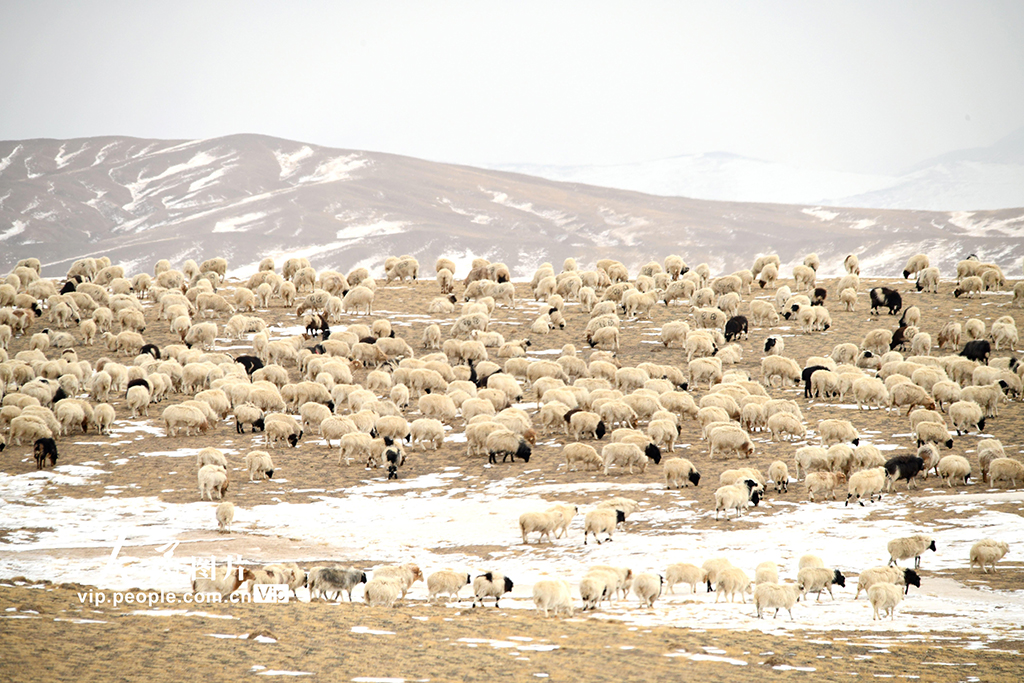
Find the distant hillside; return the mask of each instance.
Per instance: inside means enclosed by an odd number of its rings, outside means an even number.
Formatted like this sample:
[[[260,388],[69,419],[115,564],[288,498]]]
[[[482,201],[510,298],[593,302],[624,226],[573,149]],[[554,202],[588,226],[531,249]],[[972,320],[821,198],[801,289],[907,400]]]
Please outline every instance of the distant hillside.
[[[585,265],[610,255],[633,267],[678,252],[691,264],[707,262],[716,273],[747,267],[758,253],[779,252],[784,262],[795,263],[812,250],[822,256],[824,276],[838,272],[845,254],[858,252],[866,275],[894,275],[910,254],[923,250],[946,272],[970,252],[1001,263],[1016,275],[1024,252],[1024,209],[967,213],[848,209],[712,201],[651,195],[377,153],[332,149],[253,134],[195,141],[145,140],[121,137],[0,142],[0,272],[6,272],[20,257],[39,256],[48,276],[61,276],[76,257],[106,254],[132,272],[151,269],[156,260],[166,257],[174,263],[223,255],[238,272],[251,272],[262,257],[308,256],[315,266],[347,270],[361,264],[378,270],[386,256],[408,253],[417,256],[429,271],[438,255],[456,259],[463,273],[475,255],[506,262],[518,276],[528,276],[539,263],[574,256]]]

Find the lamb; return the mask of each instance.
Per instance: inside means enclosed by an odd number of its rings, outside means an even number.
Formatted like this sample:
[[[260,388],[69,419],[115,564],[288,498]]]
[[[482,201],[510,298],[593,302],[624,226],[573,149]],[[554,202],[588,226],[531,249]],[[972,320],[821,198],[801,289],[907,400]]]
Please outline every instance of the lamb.
[[[701,476],[692,462],[684,458],[669,458],[664,463],[664,473],[666,489],[678,489],[691,484],[695,487],[698,486]]]
[[[231,529],[231,525],[234,519],[234,515],[235,507],[233,503],[229,502],[221,502],[216,509],[216,517],[218,524],[218,528],[220,532],[226,532],[230,533]]]
[[[756,507],[760,499],[760,488],[758,482],[748,479],[739,483],[720,487],[715,491],[716,511],[716,522],[719,510],[724,510],[728,521],[728,509],[736,509],[736,517],[740,516],[743,510],[749,507],[751,502]]]
[[[898,566],[897,561],[914,558],[914,569],[919,568],[921,563],[921,555],[927,550],[937,551],[935,542],[931,536],[918,534],[912,536],[893,539],[886,545],[890,556],[889,566]]]
[[[387,580],[395,582],[398,586],[402,597],[404,600],[408,591],[415,582],[423,580],[423,575],[420,569],[416,564],[410,563],[399,565],[391,565],[378,567],[373,574],[373,580]]]
[[[339,599],[343,591],[347,593],[350,602],[352,602],[352,591],[357,585],[367,583],[367,574],[359,569],[339,567],[334,568],[328,567],[313,567],[309,572],[307,579],[311,597],[320,596],[331,599]],[[334,598],[329,598],[330,593],[334,593]]]
[[[848,506],[851,498],[856,499],[862,507],[864,505],[861,499],[866,494],[872,503],[876,494],[881,499],[882,490],[886,480],[886,470],[884,466],[880,466],[855,472],[850,475],[848,486],[848,495],[844,506]]]
[[[600,507],[587,513],[584,520],[585,530],[585,545],[587,544],[588,536],[593,533],[596,543],[601,544],[602,542],[598,537],[598,533],[604,533],[608,535],[606,541],[611,541],[614,530],[617,524],[625,521],[626,513],[622,510],[609,507]]]
[[[201,500],[207,498],[212,501],[214,492],[217,492],[217,499],[222,499],[226,493],[228,486],[228,477],[225,469],[217,465],[204,465],[199,471],[197,475]]]
[[[664,579],[659,575],[648,573],[640,573],[633,578],[632,589],[635,595],[639,598],[641,606],[652,608],[657,598],[661,596]]]
[[[552,610],[556,615],[563,610],[568,616],[572,616],[574,611],[573,607],[571,590],[568,582],[564,580],[540,580],[533,587],[533,601],[537,609],[544,611],[545,618]]]
[[[474,596],[472,606],[475,608],[478,601],[482,607],[485,599],[490,597],[495,599],[495,608],[497,608],[502,595],[511,592],[514,586],[513,581],[508,577],[496,572],[490,571],[476,577],[473,582]]]
[[[878,583],[869,588],[867,593],[874,612],[873,621],[882,618],[887,615],[894,620],[895,607],[903,598],[903,593],[898,586],[888,583]],[[880,618],[880,612],[884,616]]]
[[[972,545],[969,557],[971,570],[977,564],[983,572],[988,573],[987,565],[992,567],[992,571],[995,572],[995,564],[1008,552],[1009,548],[1008,543],[991,539],[983,539]]]
[[[908,481],[908,490],[912,488],[912,485],[917,475],[925,471],[925,463],[922,457],[906,454],[893,457],[886,461],[885,465],[886,475],[886,491],[894,489],[899,480],[904,479]]]
[[[255,479],[272,479],[274,471],[274,466],[270,456],[266,451],[251,451],[245,455],[245,462],[251,482]]]
[[[883,567],[876,567],[862,571],[858,577],[858,586],[855,596],[856,600],[862,590],[866,592],[874,585],[880,583],[886,583],[904,587],[903,593],[907,593],[912,585],[920,588],[921,584],[920,576],[914,569],[887,566]]]
[[[812,592],[817,594],[816,602],[820,600],[822,592],[827,590],[830,596],[834,601],[834,596],[832,592],[832,585],[837,585],[845,588],[845,576],[837,569],[818,567],[806,567],[798,571],[797,584],[805,601],[808,594]]]
[[[697,585],[704,582],[707,577],[707,572],[701,568],[689,563],[678,563],[667,566],[664,578],[665,583],[669,591],[674,593],[674,585],[680,583],[688,585],[691,589],[691,593],[695,593]]]
[[[1024,481],[1024,465],[1018,461],[1008,457],[1003,457],[992,460],[989,465],[988,474],[988,478],[989,486],[995,486],[995,482],[1000,482],[1004,480],[1008,481],[1011,488],[1017,488],[1017,481]]]
[[[773,618],[777,618],[780,609],[786,609],[793,620],[792,608],[799,599],[801,593],[798,584],[780,584],[773,582],[769,583],[758,583],[754,590],[754,600],[757,617],[763,618],[764,609],[776,609]]]

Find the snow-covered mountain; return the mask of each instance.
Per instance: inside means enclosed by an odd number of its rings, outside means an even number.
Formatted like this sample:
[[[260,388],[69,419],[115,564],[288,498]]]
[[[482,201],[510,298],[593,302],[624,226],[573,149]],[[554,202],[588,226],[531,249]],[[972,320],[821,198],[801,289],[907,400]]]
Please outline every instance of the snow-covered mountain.
[[[956,151],[928,160],[894,176],[863,174],[797,167],[724,153],[694,154],[636,163],[604,166],[498,165],[493,168],[568,182],[576,182],[629,190],[662,196],[679,196],[712,200],[940,211],[994,209],[1024,207],[1024,132],[1024,127],[989,147]]]
[[[836,274],[846,253],[859,253],[865,275],[899,274],[908,255],[923,250],[946,272],[970,252],[1005,265],[1009,274],[1018,272],[1024,252],[1024,209],[951,213],[712,201],[660,196],[376,153],[335,149],[257,135],[239,135],[207,140],[173,141],[113,137],[67,140],[0,141],[0,272],[6,272],[21,258],[39,256],[47,276],[61,276],[76,257],[105,254],[131,272],[148,271],[162,257],[179,266],[185,260],[224,256],[238,273],[251,272],[262,257],[308,256],[316,268],[348,270],[361,264],[379,271],[387,255],[412,254],[429,270],[439,255],[455,259],[463,271],[475,255],[507,263],[517,277],[526,277],[544,260],[558,264],[571,255],[585,265],[611,255],[633,268],[676,252],[692,264],[707,262],[716,274],[749,266],[756,254],[776,252],[791,265],[813,250],[822,257],[824,276]]]

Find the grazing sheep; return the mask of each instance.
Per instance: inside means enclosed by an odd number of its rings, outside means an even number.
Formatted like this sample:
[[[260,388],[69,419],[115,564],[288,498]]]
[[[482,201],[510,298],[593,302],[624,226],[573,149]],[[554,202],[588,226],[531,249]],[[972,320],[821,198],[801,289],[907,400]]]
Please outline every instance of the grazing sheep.
[[[970,298],[974,298],[975,294],[985,291],[984,280],[980,277],[972,275],[961,279],[959,285],[953,290],[953,295],[958,298],[965,293]]]
[[[657,598],[661,596],[664,579],[659,575],[648,573],[640,573],[635,576],[632,583],[632,589],[635,595],[639,598],[641,606],[652,608]]]
[[[226,493],[229,484],[226,470],[222,467],[213,464],[201,467],[197,475],[201,500],[208,498],[212,501],[214,492],[217,492],[217,499],[222,499]]]
[[[987,565],[992,567],[992,571],[995,572],[995,564],[1008,552],[1009,548],[1008,543],[991,539],[983,539],[973,544],[970,550],[970,568],[973,569],[976,563],[983,572],[988,573]]]
[[[734,453],[739,457],[750,458],[754,452],[754,445],[749,436],[740,426],[727,425],[716,429],[709,434],[709,457],[714,458],[716,452],[723,454]]]
[[[775,488],[776,492],[784,493],[788,491],[789,474],[787,464],[780,460],[775,460],[769,465],[768,474],[769,479],[775,483]]]
[[[553,611],[556,616],[563,610],[568,616],[572,616],[574,611],[570,586],[566,580],[542,580],[535,583],[533,590],[533,601],[537,609],[543,610],[545,618],[549,615],[549,611]]]
[[[605,541],[611,541],[614,530],[617,524],[625,521],[626,513],[622,510],[609,507],[600,507],[587,513],[584,520],[585,526],[585,545],[587,544],[588,536],[593,533],[596,543],[601,544],[602,542],[598,537],[598,533],[605,533],[608,537]]]
[[[902,307],[902,297],[896,290],[885,287],[877,287],[870,290],[869,294],[871,305],[871,314],[878,314],[878,309],[883,308],[887,308],[890,315],[895,315],[899,313]]]
[[[522,514],[519,519],[519,526],[524,545],[529,543],[527,537],[529,533],[536,532],[540,534],[540,541],[546,537],[551,543],[551,536],[561,524],[562,518],[561,513],[549,511],[544,512],[536,511],[530,511]]]
[[[497,456],[502,455],[502,462],[509,458],[514,462],[516,457],[528,463],[533,451],[524,437],[508,429],[501,428],[491,431],[486,437],[485,443],[489,462],[493,464],[497,462]]]
[[[784,436],[803,438],[806,432],[805,428],[801,420],[796,416],[787,412],[781,412],[771,415],[767,420],[767,425],[772,437],[772,441],[777,441],[782,440]]]
[[[671,458],[664,461],[664,473],[666,489],[678,489],[691,484],[695,487],[698,486],[701,476],[692,462],[684,458]]]
[[[573,466],[582,463],[586,470],[597,469],[604,467],[604,460],[593,447],[579,442],[565,445],[563,448],[563,454],[566,460],[567,471],[572,471],[579,468]]]
[[[935,542],[931,536],[918,534],[912,536],[893,539],[887,545],[887,549],[890,554],[889,566],[897,565],[898,560],[914,558],[914,569],[919,568],[921,563],[921,555],[927,550],[937,551]]]
[[[820,601],[821,595],[824,591],[828,591],[830,598],[835,599],[832,590],[832,585],[837,585],[845,588],[845,576],[837,569],[818,567],[806,567],[798,571],[797,584],[805,601],[808,593],[817,593],[816,602]]]
[[[223,452],[216,448],[208,447],[200,450],[197,455],[197,467],[201,468],[206,465],[216,465],[222,468],[226,471],[228,467],[228,462]]]
[[[874,614],[873,620],[877,620],[885,616],[889,616],[894,620],[895,607],[903,598],[903,593],[898,586],[888,583],[877,583],[869,588],[867,592],[868,597],[872,605]]]
[[[887,583],[904,587],[903,593],[907,593],[911,585],[921,588],[921,579],[917,572],[913,569],[908,568],[904,569],[897,567],[888,566],[884,567],[876,567],[862,571],[858,577],[858,585],[855,600],[862,590],[867,591],[874,585],[880,583]]]
[[[989,486],[995,486],[995,482],[1000,482],[1004,480],[1009,481],[1009,488],[1017,488],[1017,481],[1024,481],[1024,464],[1014,459],[1007,457],[995,458],[990,462],[988,472],[988,480]]]
[[[701,568],[689,563],[678,563],[667,566],[664,578],[668,590],[674,594],[674,586],[679,583],[687,585],[691,588],[691,593],[696,593],[696,589],[697,585],[704,582],[707,576],[707,572]]]
[[[728,601],[732,603],[734,595],[739,594],[743,603],[745,603],[745,594],[751,592],[751,581],[744,571],[735,567],[725,567],[717,575],[715,583],[715,592],[717,593],[715,602],[717,603],[722,596],[726,596]]]
[[[475,608],[478,601],[482,607],[485,599],[490,597],[495,599],[495,608],[497,608],[501,596],[512,591],[514,584],[510,578],[497,572],[490,571],[486,573],[476,577],[473,582],[474,595],[472,607]]]
[[[634,465],[638,467],[641,472],[645,472],[649,459],[655,460],[656,463],[660,462],[660,453],[653,444],[647,447],[647,453],[636,444],[619,442],[605,445],[601,453],[604,464],[604,474],[608,475],[613,465],[627,468],[632,475]]]
[[[938,474],[946,483],[947,487],[953,487],[958,481],[966,486],[971,473],[971,467],[969,462],[966,458],[956,455],[948,455],[939,460],[937,467]]]
[[[231,533],[231,525],[234,519],[234,515],[235,507],[233,503],[229,502],[221,502],[216,509],[216,516],[219,531]]]
[[[801,378],[802,370],[795,360],[782,356],[772,355],[761,358],[761,369],[763,381],[770,387],[775,386],[775,378],[780,380],[779,384],[784,386],[787,381],[794,384],[798,384]]]
[[[245,455],[245,463],[251,482],[255,479],[270,479],[273,477],[274,467],[271,457],[266,451],[251,451]]]
[[[831,472],[818,471],[808,473],[805,479],[805,486],[807,487],[809,500],[813,502],[815,493],[818,493],[830,495],[833,500],[836,500],[834,489],[845,482],[846,476],[841,472]]]
[[[256,581],[256,575],[249,569],[241,567],[231,568],[226,566],[216,569],[213,578],[197,577],[192,580],[192,589],[194,593],[209,594],[219,594],[222,598],[226,598],[237,590],[247,581]]]
[[[742,515],[743,510],[747,509],[751,503],[756,507],[760,499],[759,483],[751,479],[739,483],[720,487],[715,491],[716,513],[715,519],[718,520],[718,512],[724,509],[727,521],[729,508],[737,511],[736,517]]]
[[[848,420],[830,419],[819,421],[818,430],[820,439],[822,446],[828,446],[838,443],[851,442],[854,446],[859,445],[859,435],[855,427]]]
[[[876,494],[881,499],[882,491],[886,481],[886,470],[884,466],[880,466],[855,472],[850,475],[848,486],[848,495],[844,506],[848,506],[851,498],[856,499],[862,507],[864,505],[861,499],[866,494],[872,503]]]
[[[943,445],[947,448],[953,448],[953,441],[944,423],[940,424],[936,422],[925,421],[918,424],[915,431],[916,440],[919,447],[923,444],[936,444]],[[925,471],[930,469],[926,466]]]
[[[890,388],[890,407],[895,408],[898,412],[903,406],[907,406],[907,416],[916,407],[923,407],[930,410],[935,410],[936,406],[935,402],[924,388],[908,382],[902,382]]]
[[[313,567],[309,572],[307,579],[311,598],[316,597],[322,597],[335,600],[340,599],[342,592],[348,593],[349,602],[352,602],[352,592],[357,585],[367,583],[368,578],[365,572],[354,568],[334,567]],[[329,596],[333,593],[334,597]]]

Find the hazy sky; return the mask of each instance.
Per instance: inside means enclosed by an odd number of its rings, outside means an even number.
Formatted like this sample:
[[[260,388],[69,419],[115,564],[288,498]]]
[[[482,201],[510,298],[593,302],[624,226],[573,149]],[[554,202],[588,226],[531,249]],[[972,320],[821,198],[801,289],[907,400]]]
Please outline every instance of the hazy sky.
[[[697,152],[724,151],[768,160],[846,170],[892,172],[949,150],[988,145],[1024,125],[1024,3],[1020,0],[793,2],[398,2],[290,1],[283,2],[0,0],[0,139],[118,135],[163,138],[205,138],[240,132],[260,133],[337,147],[376,150],[462,163],[623,163]]]

